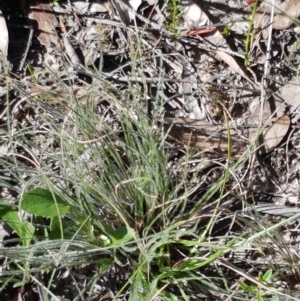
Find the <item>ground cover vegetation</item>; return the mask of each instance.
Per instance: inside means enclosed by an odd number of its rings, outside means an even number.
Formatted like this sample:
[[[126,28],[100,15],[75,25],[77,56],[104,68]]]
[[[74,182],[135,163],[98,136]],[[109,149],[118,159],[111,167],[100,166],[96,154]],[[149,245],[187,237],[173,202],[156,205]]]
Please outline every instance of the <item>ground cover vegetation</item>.
[[[299,45],[294,31],[282,40],[283,31],[279,29],[273,32],[272,60],[268,60],[255,44],[257,32],[252,30],[259,12],[259,2],[252,6],[240,3],[205,1],[206,7],[213,11],[210,20],[214,20],[221,10],[224,16],[222,27],[212,32],[200,26],[209,41],[196,38],[183,27],[185,9],[175,0],[141,9],[146,19],[166,22],[161,33],[149,23],[125,24],[126,17],[115,20],[109,10],[92,12],[90,6],[82,15],[73,2],[39,1],[35,10],[25,1],[17,3],[2,2],[0,7],[7,24],[9,39],[7,58],[1,66],[1,90],[0,201],[1,239],[0,300],[82,300],[86,301],[107,300],[299,300],[299,264],[298,221],[300,217],[298,176],[300,171],[298,113],[291,103],[277,119],[266,115],[272,121],[240,134],[235,119],[264,120],[265,109],[259,104],[259,112],[249,113],[255,98],[265,98],[266,103],[272,94],[288,84],[295,88],[280,90],[284,101],[286,90],[297,93],[293,77],[297,77]],[[39,29],[46,16],[45,9],[53,9],[50,25],[57,21],[55,34],[43,36],[34,29],[32,43],[19,36],[30,36],[31,27],[19,27],[31,9],[41,15],[32,17]],[[212,45],[211,35],[237,43],[222,53],[235,53],[232,57],[222,55],[217,59],[218,45]],[[261,89],[260,82],[267,60],[270,64],[269,86]],[[230,11],[243,13],[238,22],[228,22]],[[123,14],[116,1],[114,9]],[[156,9],[156,18],[151,14]],[[292,27],[297,25],[293,18]]]

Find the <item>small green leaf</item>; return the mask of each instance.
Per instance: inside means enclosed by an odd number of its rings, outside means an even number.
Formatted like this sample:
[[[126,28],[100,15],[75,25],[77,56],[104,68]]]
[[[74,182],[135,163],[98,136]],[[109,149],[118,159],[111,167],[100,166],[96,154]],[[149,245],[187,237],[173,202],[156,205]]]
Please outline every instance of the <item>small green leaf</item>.
[[[272,269],[270,269],[267,271],[266,272],[263,276],[263,281],[268,282],[272,277]]]
[[[252,285],[247,285],[246,283],[242,282],[239,281],[239,285],[240,285],[244,292],[248,293],[252,293],[256,291],[257,289],[257,287]]]
[[[70,206],[59,196],[46,189],[41,188],[37,188],[26,193],[23,197],[21,201],[21,208],[28,213],[35,214],[33,215],[52,218],[58,216],[63,216],[70,210]]]
[[[245,283],[241,281],[238,282],[241,287],[243,290],[247,289],[248,285]]]
[[[246,291],[245,292],[253,293],[257,291],[257,287],[253,285],[249,285]]]
[[[27,221],[22,220],[19,216],[17,208],[11,207],[13,206],[0,205],[0,220],[4,221],[15,231],[22,241],[23,246],[29,246],[36,228],[30,223]]]
[[[133,229],[125,226],[121,226],[116,229],[116,230],[112,232],[112,242],[115,246],[115,244],[120,244],[126,242],[127,242],[133,239],[134,235],[135,234]]]

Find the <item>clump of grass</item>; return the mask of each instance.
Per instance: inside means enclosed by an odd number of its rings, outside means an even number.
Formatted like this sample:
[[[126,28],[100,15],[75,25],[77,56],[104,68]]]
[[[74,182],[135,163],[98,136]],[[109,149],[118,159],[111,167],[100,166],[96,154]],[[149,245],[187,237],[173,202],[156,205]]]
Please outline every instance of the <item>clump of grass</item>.
[[[41,290],[47,299],[50,295],[56,301],[61,294],[59,282],[63,270],[68,285],[76,283],[75,293],[70,293],[71,300],[91,300],[95,297],[109,296],[110,300],[189,300],[231,298],[232,292],[231,287],[237,285],[240,272],[238,268],[228,262],[228,253],[262,237],[269,231],[257,229],[257,233],[248,236],[228,231],[224,238],[212,234],[226,208],[221,206],[231,176],[245,161],[231,164],[229,151],[228,164],[224,166],[218,179],[207,188],[199,179],[202,171],[189,174],[188,163],[197,156],[191,149],[185,149],[181,169],[175,174],[172,164],[170,147],[164,143],[166,136],[160,123],[162,107],[160,98],[154,99],[151,120],[142,97],[137,98],[133,88],[125,96],[99,75],[95,80],[95,87],[90,89],[89,102],[83,106],[66,85],[59,83],[62,91],[69,91],[70,99],[60,98],[60,106],[48,105],[45,93],[27,100],[27,105],[36,108],[37,122],[29,127],[22,128],[11,137],[12,161],[1,160],[7,171],[16,167],[15,176],[21,187],[16,192],[16,211],[27,210],[30,215],[29,219],[24,217],[20,221],[35,228],[26,239],[26,244],[12,249],[5,246],[0,250],[7,259],[7,268],[4,272],[7,282],[14,283],[20,288],[31,282]],[[25,206],[25,200],[36,191],[45,191],[49,202],[53,204],[55,215]],[[248,282],[236,291],[235,298],[245,300],[254,294],[247,292]],[[99,114],[95,114],[95,90],[102,101],[96,106]],[[31,160],[22,160],[16,155],[19,150]],[[9,181],[1,176],[1,186],[8,186]],[[234,271],[233,280],[225,276],[229,270]],[[246,281],[255,281],[255,277],[250,275]],[[45,194],[40,193],[41,200],[45,200]],[[47,148],[41,141],[47,140]],[[239,217],[240,224],[246,223]]]
[[[220,255],[224,252],[212,244],[208,247],[205,242],[206,233],[199,237],[196,233],[198,221],[197,213],[208,201],[207,197],[196,199],[192,205],[188,199],[195,191],[194,184],[186,182],[187,170],[183,169],[180,177],[174,175],[169,165],[169,150],[162,143],[165,133],[157,134],[158,115],[150,119],[140,100],[121,103],[114,93],[103,86],[102,97],[107,99],[103,105],[111,115],[96,116],[93,106],[83,106],[73,99],[75,106],[69,102],[68,113],[60,113],[64,120],[57,123],[49,117],[50,111],[43,116],[44,127],[53,141],[60,144],[60,153],[54,153],[47,149],[48,157],[44,162],[32,153],[33,159],[39,162],[39,170],[31,170],[34,176],[28,178],[20,197],[21,204],[38,186],[51,192],[48,197],[55,196],[52,203],[57,204],[59,198],[68,205],[68,213],[59,217],[62,222],[56,221],[57,227],[52,227],[55,220],[43,217],[33,208],[31,224],[36,228],[29,248],[18,248],[19,259],[11,259],[18,267],[26,270],[26,278],[19,279],[16,270],[9,273],[22,286],[29,281],[35,281],[34,273],[40,272],[56,274],[58,269],[65,267],[72,273],[75,266],[93,265],[98,277],[107,280],[109,274],[113,272],[119,276],[115,284],[108,288],[116,297],[126,294],[129,300],[149,300],[156,298],[167,300],[178,296],[188,301],[196,291],[209,283],[216,291],[224,292],[223,280],[216,280],[221,284],[220,288],[209,279],[205,279],[196,271],[209,265],[213,260],[208,249],[213,248],[212,254]],[[47,163],[50,156],[59,163],[60,175],[54,172]],[[28,132],[21,136],[23,146],[29,144],[34,132]],[[95,285],[92,275],[86,275],[89,285],[80,293],[84,294]],[[39,97],[31,100],[45,110],[45,106]],[[105,123],[106,118],[116,119],[111,124]],[[154,108],[154,112],[160,112],[160,108]]]

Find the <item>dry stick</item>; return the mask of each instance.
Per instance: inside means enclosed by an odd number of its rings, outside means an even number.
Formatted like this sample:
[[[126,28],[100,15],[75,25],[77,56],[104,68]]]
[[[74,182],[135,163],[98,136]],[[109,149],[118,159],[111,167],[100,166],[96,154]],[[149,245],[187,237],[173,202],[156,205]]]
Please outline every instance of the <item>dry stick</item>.
[[[23,68],[28,55],[29,50],[31,46],[33,37],[34,29],[30,26],[28,26],[29,32],[28,38],[25,50],[23,56],[23,57],[20,62],[18,67],[18,71],[22,71]],[[26,26],[25,27],[26,29]]]
[[[260,134],[263,124],[263,110],[267,93],[266,94],[267,84],[267,77],[269,74],[269,62],[271,57],[270,52],[271,54],[271,47],[272,31],[273,27],[272,25],[274,17],[274,14],[275,0],[273,0],[273,4],[271,14],[271,23],[269,28],[269,32],[268,43],[267,48],[266,61],[264,65],[264,74],[262,78],[261,86],[260,109],[260,115],[258,127],[258,132],[256,133]],[[260,155],[256,151],[256,156],[252,156],[251,158],[250,169],[250,173],[249,178],[251,179],[253,178],[254,168],[254,161],[255,157],[262,166],[263,166],[262,160],[260,159]],[[257,138],[259,137],[258,135]]]
[[[76,69],[80,66],[81,63],[79,58],[75,50],[69,40],[66,33],[63,36],[63,40],[65,48],[65,51],[69,59],[71,66],[73,66],[75,70]]]
[[[276,0],[273,0],[271,14],[270,19],[271,17],[271,24],[269,28],[269,33],[267,49],[266,57],[266,61],[264,65],[264,74],[262,79],[261,90],[261,100],[260,98],[261,104],[261,113],[259,126],[261,127],[263,118],[263,109],[266,95],[267,83],[267,77],[269,74],[269,63],[271,56],[271,50],[272,34],[274,17],[275,1]]]
[[[266,94],[266,92],[268,83],[267,82],[267,78],[269,74],[270,70],[269,69],[269,62],[271,58],[271,51],[272,35],[274,16],[275,4],[275,0],[273,0],[272,4],[272,8],[271,12],[270,21],[269,33],[267,49],[266,57],[266,61],[264,65],[264,74],[262,79],[261,90],[261,97],[260,102],[261,107],[259,124],[259,128],[260,130],[262,126],[263,116],[263,110],[266,99],[267,92]]]
[[[176,78],[167,78],[151,77],[153,78],[145,77],[141,77],[123,76],[119,76],[115,74],[114,75],[107,73],[100,73],[106,78],[112,78],[121,82],[126,82],[130,81],[133,82],[138,82],[142,83],[144,82],[148,83],[155,82],[163,82],[184,83],[193,83],[193,81],[192,80]],[[205,82],[199,82],[198,84],[199,86],[204,85],[218,86],[241,90],[251,92],[256,92],[260,91],[253,88],[249,88],[245,87],[221,83],[223,84],[212,82],[207,81]],[[92,76],[92,75],[86,72],[83,72],[84,74]]]

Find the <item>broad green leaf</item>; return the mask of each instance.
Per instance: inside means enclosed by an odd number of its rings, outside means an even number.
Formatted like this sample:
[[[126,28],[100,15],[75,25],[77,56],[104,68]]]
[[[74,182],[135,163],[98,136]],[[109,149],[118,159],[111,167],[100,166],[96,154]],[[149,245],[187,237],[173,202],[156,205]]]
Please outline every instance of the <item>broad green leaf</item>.
[[[116,230],[112,232],[112,242],[115,246],[115,244],[120,244],[132,240],[134,236],[134,230],[131,228],[125,226],[121,226],[116,229]]]
[[[26,193],[23,197],[21,201],[21,208],[28,213],[35,214],[33,215],[52,218],[58,216],[62,217],[70,210],[70,206],[59,196],[46,189],[41,188],[37,188]]]
[[[35,227],[30,223],[27,221],[22,220],[19,216],[17,208],[15,208],[11,206],[0,205],[0,220],[2,220],[5,222],[15,231],[22,241],[23,246],[29,246],[33,235],[35,231]]]

